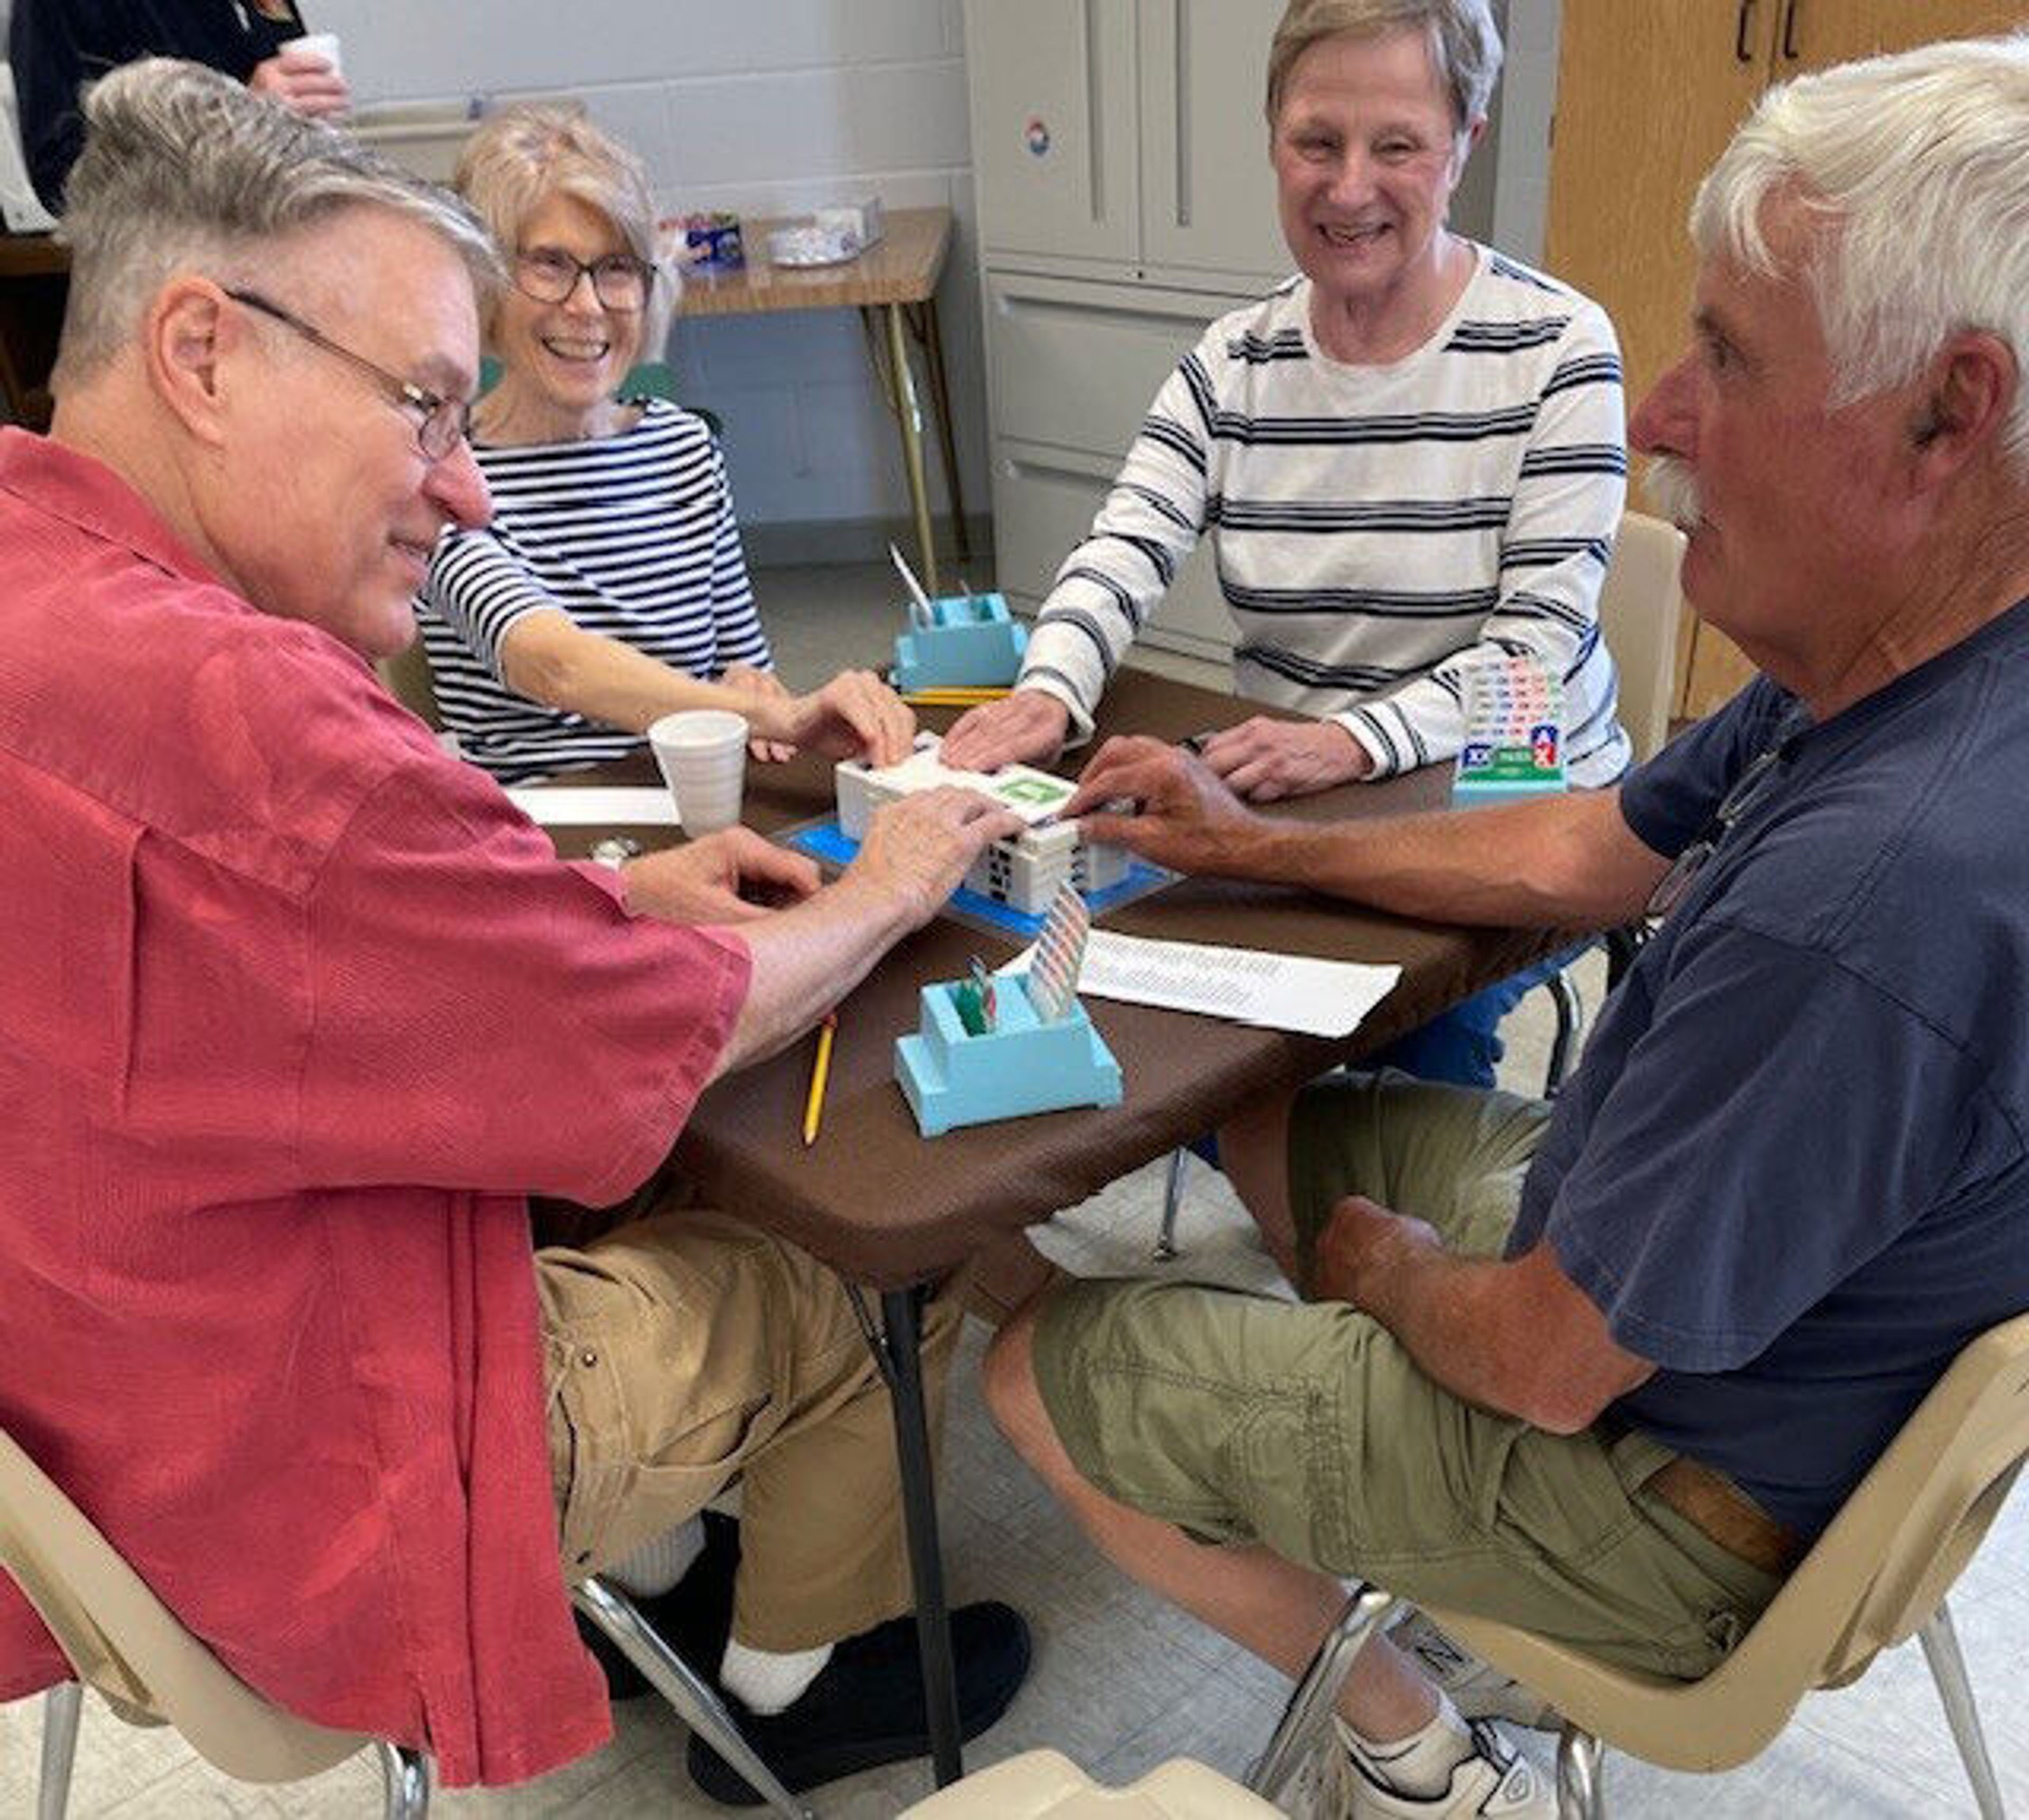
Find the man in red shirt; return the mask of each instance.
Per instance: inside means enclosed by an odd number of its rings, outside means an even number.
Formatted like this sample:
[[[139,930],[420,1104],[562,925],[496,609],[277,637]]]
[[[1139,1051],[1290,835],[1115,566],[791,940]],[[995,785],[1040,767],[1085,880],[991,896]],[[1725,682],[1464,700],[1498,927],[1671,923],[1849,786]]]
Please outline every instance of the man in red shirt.
[[[12,1146],[0,1183],[0,1419],[196,1633],[256,1690],[313,1720],[427,1746],[449,1783],[529,1777],[602,1743],[609,1723],[598,1671],[573,1634],[564,1580],[627,1555],[744,1473],[747,1489],[733,1640],[757,1711],[774,1703],[850,1761],[870,1701],[906,1696],[914,1664],[891,1621],[908,1603],[885,1398],[840,1287],[809,1258],[722,1219],[685,1211],[629,1224],[581,1251],[532,1251],[525,1194],[612,1203],[655,1171],[703,1087],[806,1031],[898,936],[925,920],[1010,817],[955,791],[900,806],[835,884],[742,830],[609,872],[558,862],[542,834],[382,693],[367,663],[413,636],[409,600],[441,529],[484,522],[489,502],[461,429],[478,373],[476,295],[497,273],[482,231],[450,199],[198,65],[154,61],[117,72],[94,90],[65,225],[75,265],[50,439],[0,436],[0,1123]],[[992,1606],[960,1614],[961,1696],[974,1724],[998,1715],[1026,1666],[1019,1618]],[[47,1632],[0,1575],[0,1699],[24,1695],[68,1673]],[[737,894],[755,882],[800,900],[766,915]]]

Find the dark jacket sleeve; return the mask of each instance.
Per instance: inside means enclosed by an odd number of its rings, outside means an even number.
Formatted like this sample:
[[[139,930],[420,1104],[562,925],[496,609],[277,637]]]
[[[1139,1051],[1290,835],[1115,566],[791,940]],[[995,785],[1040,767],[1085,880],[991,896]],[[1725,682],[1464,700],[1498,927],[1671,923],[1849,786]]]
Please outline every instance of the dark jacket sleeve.
[[[17,95],[21,136],[28,173],[36,194],[50,213],[61,215],[64,184],[83,146],[83,121],[78,99],[80,86],[117,61],[102,43],[87,71],[87,50],[95,28],[114,23],[95,6],[77,7],[58,0],[13,0],[9,23],[9,56]]]

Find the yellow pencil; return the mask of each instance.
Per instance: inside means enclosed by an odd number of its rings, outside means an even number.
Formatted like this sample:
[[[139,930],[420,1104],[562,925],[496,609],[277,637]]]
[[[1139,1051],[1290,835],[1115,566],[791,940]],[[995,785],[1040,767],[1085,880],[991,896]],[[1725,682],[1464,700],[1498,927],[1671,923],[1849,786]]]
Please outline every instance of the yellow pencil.
[[[807,1148],[814,1143],[818,1134],[836,1025],[836,1012],[827,1013],[818,1029],[818,1043],[808,1092],[803,1125],[803,1142]]]
[[[954,687],[930,688],[904,693],[900,699],[911,704],[944,706],[970,705],[1007,698],[1012,692],[1007,687],[985,687],[971,688]]]

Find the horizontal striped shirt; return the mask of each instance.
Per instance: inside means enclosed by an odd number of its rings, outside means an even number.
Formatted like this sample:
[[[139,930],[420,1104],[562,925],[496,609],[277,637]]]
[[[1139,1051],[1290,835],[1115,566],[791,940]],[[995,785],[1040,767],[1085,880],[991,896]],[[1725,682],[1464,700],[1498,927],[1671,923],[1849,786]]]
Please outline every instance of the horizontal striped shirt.
[[[509,785],[623,756],[642,748],[640,736],[529,700],[507,688],[501,669],[501,645],[509,627],[531,611],[562,611],[582,630],[618,640],[676,669],[709,681],[733,663],[766,668],[771,656],[752,599],[721,455],[703,420],[662,400],[649,400],[638,424],[614,436],[566,443],[474,448],[493,495],[495,516],[484,530],[449,529],[439,541],[417,608],[440,711],[466,756]]]
[[[1477,657],[1533,654],[1566,689],[1567,774],[1585,786],[1608,783],[1627,767],[1630,748],[1617,722],[1615,670],[1598,630],[1597,595],[1624,501],[1627,467],[1621,370],[1615,337],[1604,312],[1575,292],[1486,248],[1475,248],[1476,269],[1448,319],[1419,350],[1389,366],[1348,366],[1322,354],[1310,325],[1311,283],[1302,277],[1215,323],[1163,387],[1089,536],[1062,565],[1029,645],[1022,681],[1063,701],[1082,737],[1108,679],[1200,536],[1214,535],[1219,583],[1236,625],[1235,686],[1248,697],[1337,719],[1367,752],[1377,778],[1453,758],[1463,741],[1460,674]]]

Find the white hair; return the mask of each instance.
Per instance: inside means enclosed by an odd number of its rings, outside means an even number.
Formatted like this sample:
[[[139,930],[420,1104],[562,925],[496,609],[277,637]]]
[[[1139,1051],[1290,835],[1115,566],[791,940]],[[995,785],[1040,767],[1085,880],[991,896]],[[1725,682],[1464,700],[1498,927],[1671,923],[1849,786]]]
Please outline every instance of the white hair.
[[[129,343],[151,298],[175,272],[199,269],[223,282],[251,282],[279,241],[360,206],[386,210],[432,231],[464,261],[482,306],[500,278],[499,263],[484,228],[456,197],[396,167],[337,130],[300,117],[210,68],[178,60],[151,58],[118,68],[87,91],[85,147],[68,180],[60,236],[70,247],[72,267],[57,384],[83,377]]]
[[[1908,381],[1953,334],[1974,329],[1994,334],[2012,349],[2029,383],[2029,35],[1938,44],[1804,75],[1767,93],[1701,186],[1691,211],[1691,231],[1700,251],[1772,278],[1784,275],[1764,236],[1764,207],[1776,195],[1795,202],[1818,226],[1801,275],[1814,296],[1833,373],[1832,403],[1847,404]],[[2017,469],[2029,464],[2029,384],[2023,384],[2002,432],[2001,449]]]

